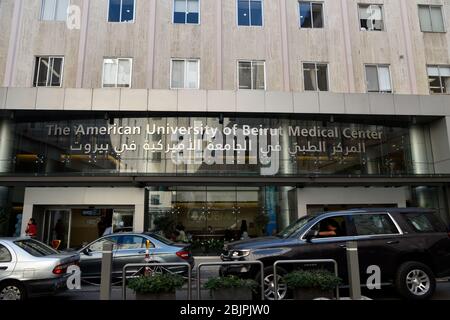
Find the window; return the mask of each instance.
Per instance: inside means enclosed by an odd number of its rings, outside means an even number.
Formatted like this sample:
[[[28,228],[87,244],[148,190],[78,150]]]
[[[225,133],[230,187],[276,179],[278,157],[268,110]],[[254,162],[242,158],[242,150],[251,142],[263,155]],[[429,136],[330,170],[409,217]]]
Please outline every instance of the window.
[[[0,243],[0,263],[2,263],[11,262],[12,258],[10,253],[8,249],[2,245]]]
[[[173,59],[171,62],[171,89],[199,89],[199,59]]]
[[[62,83],[63,61],[63,57],[36,57],[35,66],[35,70],[33,86],[36,87],[61,87]]]
[[[41,9],[40,19],[44,21],[66,21],[67,17],[67,11],[69,4],[69,0],[42,0]]]
[[[392,93],[392,88],[391,83],[389,66],[383,65],[366,65],[365,70],[366,68],[366,73],[367,91],[369,92]]]
[[[91,251],[95,252],[99,252],[103,251],[103,247],[105,243],[109,242],[113,244],[113,248],[115,248],[117,244],[118,240],[118,236],[111,236],[113,237],[109,237],[101,239],[93,243],[89,248]]]
[[[238,81],[239,81],[238,85],[239,89],[265,90],[265,61],[238,61]]]
[[[443,66],[431,65],[427,67],[427,71],[429,80],[430,92],[432,94],[446,93],[450,93],[450,66]]]
[[[419,5],[419,17],[421,29],[422,32],[445,32],[445,30],[442,12],[442,6],[424,5]]]
[[[262,26],[263,23],[262,0],[237,0],[238,22],[238,26]]]
[[[303,63],[304,83],[304,87],[305,91],[328,91],[328,69],[327,64],[321,63]]]
[[[316,231],[318,235],[314,238],[325,238],[340,237],[344,237],[348,236],[346,225],[346,221],[345,217],[341,216],[337,216],[335,217],[325,218],[312,227],[311,230]]]
[[[299,2],[300,18],[300,28],[323,28],[323,4],[315,2],[307,2],[302,1]]]
[[[109,0],[108,21],[111,22],[134,22],[135,14],[135,0]]]
[[[199,24],[199,0],[174,0],[174,13],[173,22],[179,24]]]
[[[383,13],[383,9],[382,5],[374,4],[359,4],[359,12],[360,26],[361,30],[374,31],[384,31]]]
[[[29,254],[36,257],[40,257],[58,254],[58,251],[57,251],[50,247],[42,243],[35,240],[20,240],[13,243],[25,251]]]
[[[151,195],[151,199],[150,201],[151,205],[161,205],[161,201],[159,193],[158,195]]]
[[[355,225],[357,236],[377,235],[385,235],[398,234],[399,232],[392,220],[387,214],[366,214],[362,215],[353,215],[353,220]]]
[[[445,232],[447,231],[444,223],[436,216],[432,214],[417,213],[411,212],[413,213],[406,213],[404,216],[409,225],[418,233],[441,232]]]
[[[128,235],[124,235],[126,236],[120,236],[119,238],[118,245],[118,249],[121,250],[144,249],[146,248],[146,239],[142,237],[138,236]],[[150,242],[150,247],[155,247],[151,244]]]
[[[132,58],[105,58],[103,65],[103,79],[102,83],[104,88],[131,88]]]

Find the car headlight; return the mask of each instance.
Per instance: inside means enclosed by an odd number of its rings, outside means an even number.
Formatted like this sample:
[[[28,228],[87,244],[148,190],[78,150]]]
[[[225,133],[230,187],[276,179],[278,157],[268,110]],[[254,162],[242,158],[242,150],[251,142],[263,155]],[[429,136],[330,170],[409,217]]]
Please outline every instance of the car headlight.
[[[233,259],[238,259],[246,257],[250,255],[250,250],[234,250],[233,252],[232,250],[231,257]]]

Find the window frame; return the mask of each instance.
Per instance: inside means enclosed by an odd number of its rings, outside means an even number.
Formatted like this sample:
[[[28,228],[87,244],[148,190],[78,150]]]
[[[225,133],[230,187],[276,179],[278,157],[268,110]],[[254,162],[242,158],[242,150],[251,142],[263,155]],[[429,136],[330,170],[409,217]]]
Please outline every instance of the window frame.
[[[136,19],[136,0],[133,0],[133,20],[131,21],[121,21],[122,20],[123,0],[119,0],[121,1],[120,10],[120,21],[113,21],[109,21],[109,17],[111,2],[111,0],[108,0],[107,5],[107,14],[106,19],[107,23],[120,23],[131,24],[135,23]]]
[[[65,58],[64,56],[52,55],[45,55],[41,56],[34,56],[34,63],[33,82],[32,87],[39,88],[62,88],[63,86],[64,76]],[[61,64],[61,74],[60,78],[61,78],[59,86],[47,86],[49,85],[41,86],[37,85],[36,76],[39,77],[40,65],[40,60],[44,58],[53,59],[57,58],[61,58],[62,59]],[[36,71],[36,59],[39,59],[38,68]],[[48,83],[49,78],[48,80],[49,71],[48,70],[47,75],[46,83]],[[35,84],[36,81],[36,86]]]
[[[325,62],[320,62],[302,61],[301,64],[303,84],[303,91],[306,92],[330,92],[330,84],[329,63]],[[315,65],[316,77],[316,84],[317,90],[306,90],[305,85],[305,79],[304,72],[305,70],[304,65],[306,64],[313,64]],[[327,67],[327,91],[323,91],[319,90],[319,87],[318,82],[319,84],[317,71],[318,73],[317,65],[326,65]]]
[[[242,60],[237,60],[237,89],[240,90],[246,90],[267,91],[267,78],[266,65],[266,61],[264,60],[248,60],[244,59]],[[246,63],[250,63],[251,65],[251,88],[249,89],[240,88],[240,84],[239,77],[240,79],[239,70],[239,63],[242,63],[240,62]],[[252,88],[253,84],[253,63],[255,63],[256,62],[262,62],[264,67],[264,89],[258,89]]]
[[[307,240],[304,238],[308,232],[321,222],[327,219],[339,217],[343,217],[345,219],[346,223],[346,229],[347,233],[351,233],[349,227],[348,223],[348,218],[349,214],[341,213],[340,214],[326,215],[323,216],[316,220],[307,228],[305,232],[302,232],[302,233],[299,239],[306,242]],[[342,241],[344,239],[350,239],[348,240],[355,238],[355,236],[351,235],[348,235],[339,237],[337,236],[333,237],[313,238],[312,241],[319,242],[334,240],[338,239],[338,241]],[[313,221],[308,222],[309,223]]]
[[[325,21],[325,3],[322,1],[308,1],[298,0],[298,9],[297,11],[298,15],[299,29],[312,30],[316,29],[320,30],[321,29],[325,29],[326,26]],[[311,12],[312,14],[312,5],[315,4],[320,4],[322,7],[322,12],[321,10],[322,16],[322,28],[314,27],[314,20],[312,15],[312,19],[311,23],[312,27],[310,28],[302,27],[301,24],[300,8],[302,3],[309,3]]]
[[[394,89],[392,77],[391,66],[390,64],[380,64],[366,63],[368,64],[364,64],[364,71],[365,79],[366,93],[371,93],[390,94],[394,94]],[[367,72],[367,67],[371,67],[369,66],[373,66],[377,67],[378,87],[379,87],[379,68],[382,67],[387,67],[389,72],[389,76],[390,82],[391,91],[390,92],[384,91],[380,91],[380,87],[378,91],[369,91],[368,85]]]
[[[43,22],[58,23],[66,23],[67,21],[67,10],[71,4],[72,2],[72,0],[68,0],[68,6],[66,10],[66,15],[64,20],[58,20],[56,19],[56,15],[58,11],[58,6],[59,0],[56,1],[56,4],[55,9],[53,13],[53,17],[51,20],[47,20],[43,19],[44,8],[44,4],[46,0],[41,0],[41,9],[39,15],[39,21]]]
[[[387,32],[385,15],[384,4],[382,3],[358,3],[357,5],[358,13],[358,17],[359,31],[362,32]],[[360,6],[373,6],[371,5],[376,5],[381,6],[381,11],[383,27],[382,30],[373,30],[365,29],[367,30],[362,30],[361,21],[361,17]]]
[[[264,28],[265,24],[265,18],[264,20],[265,12],[264,0],[248,0],[249,2],[249,20],[250,24],[248,25],[240,25],[239,22],[239,0],[236,0],[235,2],[236,16],[236,24],[238,28],[240,27],[249,28],[247,27],[260,28]],[[257,1],[261,2],[261,20],[262,22],[260,26],[258,25],[252,25],[251,22],[251,17],[250,2],[253,1]]]
[[[417,9],[418,9],[417,13],[418,13],[419,24],[420,30],[423,33],[447,33],[447,25],[442,5],[430,4],[418,4]],[[434,31],[433,25],[433,21],[431,17],[431,10],[434,6],[434,8],[439,8],[441,14],[443,26],[443,31]],[[420,8],[422,7],[427,7],[430,18],[431,26],[432,31],[427,31],[422,29],[422,25],[420,17]]]
[[[133,70],[133,58],[129,57],[105,57],[103,58],[102,69],[102,87],[100,88],[113,89],[130,89],[132,88]],[[115,82],[115,86],[114,87],[104,86],[105,68],[105,60],[108,59],[117,60],[117,70]],[[129,60],[130,62],[130,79],[129,86],[127,87],[119,87],[118,84],[118,80],[119,74],[118,70],[119,66],[119,60]]]
[[[172,2],[173,6],[172,15],[172,24],[178,25],[200,25],[201,23],[201,0],[197,0],[198,2],[198,22],[196,23],[188,23],[187,20],[187,9],[188,1],[190,0],[184,0],[186,3],[186,10],[185,12],[186,14],[184,23],[175,23],[175,2],[178,0],[173,0]]]
[[[440,86],[441,92],[439,93],[435,93],[431,92],[431,84],[429,80],[428,82],[429,90],[430,95],[439,95],[437,94],[445,95],[449,95],[450,93],[450,89],[449,87],[449,92],[443,92],[444,87],[443,85],[441,72],[441,68],[446,68],[450,69],[450,65],[432,64],[428,65],[426,65],[427,75],[428,80],[430,79],[430,77],[428,73],[428,68],[432,68],[434,67],[438,69]]]
[[[347,232],[356,234],[352,235],[348,235],[344,237],[338,237],[318,238],[312,240],[324,240],[328,241],[338,239],[341,241],[344,239],[355,240],[380,237],[393,236],[397,237],[399,236],[403,236],[404,234],[403,230],[394,218],[390,212],[386,211],[387,212],[360,212],[338,213],[330,215],[322,215],[319,219],[312,223],[312,225],[305,229],[305,231],[301,233],[300,240],[306,242],[305,235],[315,226],[319,223],[326,219],[330,218],[339,217],[345,217],[346,221],[351,223],[346,225]],[[398,232],[397,234],[391,234],[369,235],[357,235],[356,227],[354,224],[353,215],[379,215],[381,214],[389,215],[388,216],[396,228]]]
[[[200,63],[200,58],[171,58],[170,61],[170,71],[169,84],[169,88],[172,90],[199,90],[200,88],[200,74],[201,70]],[[172,87],[173,66],[173,61],[183,61],[184,63],[184,73],[183,88],[176,88]],[[185,63],[189,61],[196,61],[197,63],[197,87],[195,88],[190,88],[186,87],[186,79],[187,71],[186,73],[187,63]]]

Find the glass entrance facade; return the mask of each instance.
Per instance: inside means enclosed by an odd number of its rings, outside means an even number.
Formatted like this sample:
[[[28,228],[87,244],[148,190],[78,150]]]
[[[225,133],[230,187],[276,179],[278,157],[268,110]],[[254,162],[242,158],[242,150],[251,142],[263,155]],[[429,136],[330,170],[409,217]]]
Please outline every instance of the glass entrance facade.
[[[108,208],[108,226],[114,231],[130,231],[137,225],[144,231],[156,230],[173,239],[185,234],[188,240],[198,244],[208,241],[228,241],[249,237],[275,234],[302,215],[319,211],[351,208],[351,202],[344,206],[331,203],[313,203],[302,212],[298,212],[297,189],[305,187],[295,179],[324,176],[342,180],[335,187],[348,187],[344,179],[351,177],[385,178],[385,187],[392,187],[391,180],[406,177],[429,177],[430,187],[424,187],[408,184],[395,186],[407,189],[408,206],[439,208],[440,215],[448,221],[446,183],[432,184],[435,172],[430,133],[426,120],[374,118],[366,119],[355,116],[298,115],[294,117],[267,118],[237,114],[199,116],[195,114],[172,114],[164,117],[151,113],[64,113],[43,111],[18,113],[0,121],[0,175],[10,177],[67,177],[66,187],[73,187],[70,178],[96,177],[99,184],[103,178],[132,178],[124,188],[146,188],[140,206],[146,209],[137,216],[131,208]],[[101,215],[89,209],[90,203],[83,203],[89,208],[70,208],[70,227],[65,215],[58,218],[41,211],[37,212],[48,225],[42,225],[42,239],[48,241],[56,237],[56,224],[60,218],[68,233],[61,239],[64,246],[77,246],[100,235]],[[22,220],[23,199],[27,185],[12,188],[0,186],[0,234],[5,235],[19,234],[22,221],[30,217],[30,210]],[[231,177],[247,181],[242,185],[232,185],[223,179]],[[204,182],[189,186],[191,176]],[[117,187],[111,183],[106,187]],[[84,238],[77,235],[89,235]]]
[[[151,187],[147,188],[148,196],[148,210],[146,214],[146,222],[145,229],[159,232],[170,239],[177,240],[181,229],[186,233],[188,240],[195,244],[202,243],[204,247],[209,242],[218,245],[216,249],[221,249],[220,242],[237,240],[249,237],[255,237],[275,234],[298,217],[295,209],[296,187],[234,187],[204,186],[176,187],[157,188]]]

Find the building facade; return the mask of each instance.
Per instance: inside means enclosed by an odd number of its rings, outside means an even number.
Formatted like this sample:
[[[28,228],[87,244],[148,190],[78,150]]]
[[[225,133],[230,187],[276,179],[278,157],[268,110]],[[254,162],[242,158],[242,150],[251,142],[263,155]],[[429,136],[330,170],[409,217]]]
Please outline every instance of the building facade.
[[[449,3],[442,0],[334,0],[312,1],[284,0],[35,0],[0,0],[0,129],[0,235],[23,234],[31,216],[38,222],[39,238],[47,242],[60,237],[65,247],[77,247],[98,237],[109,226],[140,231],[162,229],[168,237],[179,224],[197,241],[238,239],[245,228],[250,236],[272,235],[303,215],[321,211],[365,207],[433,207],[449,225],[450,141],[450,61]]]

